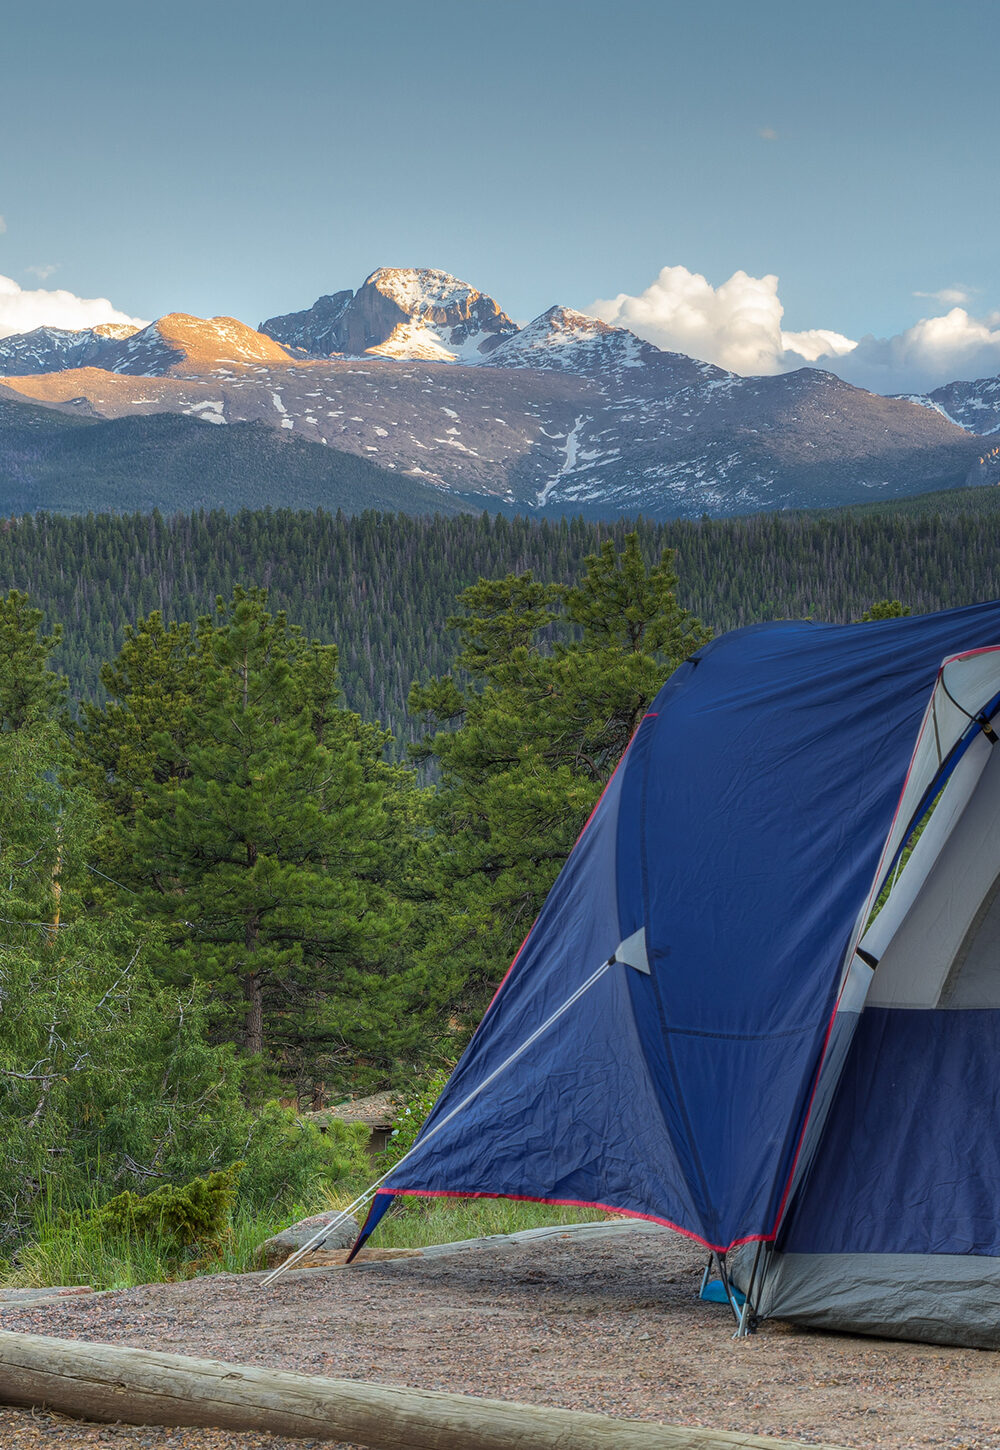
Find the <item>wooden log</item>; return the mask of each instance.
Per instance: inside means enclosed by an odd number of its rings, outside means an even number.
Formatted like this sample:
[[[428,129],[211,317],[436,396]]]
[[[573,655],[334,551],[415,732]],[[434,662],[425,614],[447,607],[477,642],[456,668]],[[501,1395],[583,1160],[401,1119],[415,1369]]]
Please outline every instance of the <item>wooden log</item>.
[[[734,1450],[807,1450],[790,1442],[736,1433],[674,1427],[560,1409],[267,1370],[161,1352],[0,1331],[0,1403],[48,1408],[85,1419],[153,1425],[210,1427],[361,1444],[372,1450]]]

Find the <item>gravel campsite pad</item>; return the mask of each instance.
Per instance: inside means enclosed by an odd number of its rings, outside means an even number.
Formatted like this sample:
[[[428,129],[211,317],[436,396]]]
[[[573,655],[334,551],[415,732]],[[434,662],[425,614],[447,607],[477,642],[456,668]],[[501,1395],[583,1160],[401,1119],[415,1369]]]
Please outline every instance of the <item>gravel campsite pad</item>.
[[[0,1315],[2,1329],[137,1346],[279,1369],[501,1398],[652,1420],[860,1447],[948,1447],[957,1450],[996,1450],[1000,1445],[1000,1358],[998,1354],[820,1333],[769,1322],[750,1340],[733,1341],[730,1311],[696,1299],[704,1255],[677,1234],[637,1233],[585,1242],[561,1235],[436,1257],[294,1272],[262,1292],[259,1276],[219,1276],[66,1300],[30,1308],[10,1306]],[[84,1426],[57,1417],[0,1409],[0,1445],[65,1449],[102,1445],[192,1450],[299,1450],[318,1443],[203,1430]]]

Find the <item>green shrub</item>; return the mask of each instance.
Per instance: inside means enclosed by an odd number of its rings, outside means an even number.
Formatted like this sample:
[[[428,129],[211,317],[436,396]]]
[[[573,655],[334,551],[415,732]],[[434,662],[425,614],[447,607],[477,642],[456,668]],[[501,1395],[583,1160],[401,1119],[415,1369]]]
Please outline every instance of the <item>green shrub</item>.
[[[197,1245],[182,1252],[155,1233],[138,1234],[94,1222],[101,1212],[77,1213],[77,1223],[70,1223],[65,1215],[38,1215],[32,1236],[18,1248],[15,1262],[2,1265],[2,1283],[15,1287],[41,1287],[53,1285],[85,1284],[97,1289],[116,1289],[181,1279],[204,1273],[242,1273],[256,1267],[258,1245],[287,1225],[288,1215],[257,1214],[237,1201],[222,1240],[203,1249]],[[292,1219],[302,1218],[310,1207],[302,1206],[292,1212]]]
[[[454,1070],[454,1063],[438,1069],[430,1076],[414,1083],[408,1092],[394,1099],[396,1110],[395,1125],[381,1157],[383,1170],[397,1163],[412,1147],[423,1125]]]
[[[365,1179],[370,1176],[371,1166],[367,1151],[368,1129],[361,1124],[347,1124],[332,1118],[325,1130],[276,1103],[269,1103],[257,1115],[241,1152],[245,1165],[240,1184],[240,1201],[260,1211],[275,1211],[316,1200],[324,1189],[331,1189],[344,1180]]]
[[[164,1184],[143,1195],[127,1190],[99,1205],[58,1211],[50,1204],[36,1216],[33,1235],[18,1248],[13,1269],[6,1276],[10,1283],[25,1285],[87,1283],[99,1289],[182,1277],[221,1260],[232,1238],[232,1218],[242,1163],[181,1185]]]
[[[129,1189],[111,1199],[89,1215],[89,1227],[100,1233],[107,1231],[124,1235],[149,1236],[159,1240],[167,1251],[181,1251],[198,1246],[213,1247],[221,1244],[229,1229],[242,1163],[235,1163],[225,1170],[217,1171],[182,1186],[164,1184],[142,1197]]]

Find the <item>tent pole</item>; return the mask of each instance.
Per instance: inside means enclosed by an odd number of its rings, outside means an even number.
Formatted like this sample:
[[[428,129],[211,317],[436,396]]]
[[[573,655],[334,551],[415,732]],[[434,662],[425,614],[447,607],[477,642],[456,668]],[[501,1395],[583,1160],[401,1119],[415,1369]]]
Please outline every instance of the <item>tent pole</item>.
[[[725,1254],[716,1254],[716,1261],[718,1265],[722,1284],[735,1319],[738,1326],[741,1319],[741,1310],[735,1301],[725,1263]]]
[[[750,1276],[746,1287],[744,1303],[741,1312],[738,1317],[738,1328],[733,1337],[737,1339],[749,1336],[754,1331],[752,1322],[755,1317],[755,1307],[752,1302],[752,1296],[756,1282],[758,1269],[764,1245],[762,1240],[758,1240],[754,1257]]]
[[[703,1275],[699,1291],[699,1299],[703,1296],[705,1289],[708,1284],[714,1258],[714,1252],[710,1252]]]
[[[443,1118],[417,1140],[409,1150],[333,1220],[323,1226],[316,1234],[262,1280],[261,1287],[266,1289],[283,1273],[294,1266],[311,1251],[320,1246],[329,1234],[354,1211],[365,1207],[374,1197],[379,1187],[414,1153],[461,1112],[488,1086],[507,1069],[605,974],[618,960],[614,954],[598,968],[512,1053]]]

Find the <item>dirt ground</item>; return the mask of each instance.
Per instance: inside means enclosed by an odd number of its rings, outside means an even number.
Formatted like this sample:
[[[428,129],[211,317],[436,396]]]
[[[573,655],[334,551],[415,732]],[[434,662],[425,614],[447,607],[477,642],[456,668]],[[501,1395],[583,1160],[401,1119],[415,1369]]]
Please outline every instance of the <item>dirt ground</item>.
[[[734,1341],[730,1311],[696,1298],[704,1260],[699,1249],[668,1233],[583,1243],[561,1237],[450,1256],[296,1272],[263,1291],[258,1276],[216,1276],[3,1311],[0,1328],[158,1349],[273,1368],[562,1406],[683,1425],[712,1427],[871,1450],[936,1447],[952,1450],[1000,1450],[1000,1354],[833,1335],[767,1322],[750,1340]],[[117,1447],[121,1450],[300,1450],[320,1443],[197,1430],[84,1426],[52,1416],[0,1409],[0,1447]]]

